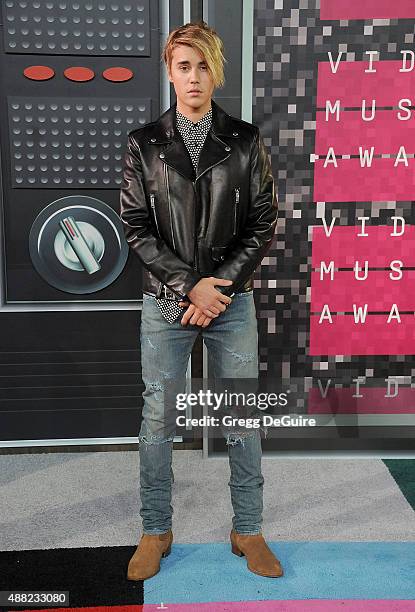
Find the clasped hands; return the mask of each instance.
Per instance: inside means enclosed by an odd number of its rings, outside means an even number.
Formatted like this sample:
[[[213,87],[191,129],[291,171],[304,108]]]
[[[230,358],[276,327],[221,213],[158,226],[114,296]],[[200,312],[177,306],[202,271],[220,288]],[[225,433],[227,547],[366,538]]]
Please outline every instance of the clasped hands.
[[[207,327],[213,319],[219,316],[221,312],[225,311],[228,305],[232,302],[231,298],[223,294],[215,288],[215,285],[228,286],[232,284],[232,280],[223,279],[212,277],[207,277],[200,280],[187,295],[189,296],[190,302],[186,300],[178,302],[181,307],[189,306],[181,319],[181,324],[184,326],[189,323],[193,325],[198,325],[202,327]]]

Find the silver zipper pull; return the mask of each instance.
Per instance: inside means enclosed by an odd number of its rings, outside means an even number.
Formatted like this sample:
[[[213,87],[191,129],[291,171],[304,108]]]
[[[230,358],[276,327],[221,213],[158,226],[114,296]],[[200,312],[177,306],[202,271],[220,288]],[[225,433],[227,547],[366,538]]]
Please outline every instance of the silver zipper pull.
[[[156,213],[155,204],[155,197],[153,193],[150,193],[150,199],[151,209],[152,207],[155,222],[158,235],[161,236],[159,228],[158,221]]]
[[[238,213],[239,193],[239,188],[235,188],[235,197],[234,216],[234,220],[233,235],[235,236],[237,232],[237,219]]]

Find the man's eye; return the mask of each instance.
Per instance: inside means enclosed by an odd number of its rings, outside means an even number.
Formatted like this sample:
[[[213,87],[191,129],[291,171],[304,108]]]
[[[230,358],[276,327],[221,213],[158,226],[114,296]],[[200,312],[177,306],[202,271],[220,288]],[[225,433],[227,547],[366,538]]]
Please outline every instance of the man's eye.
[[[188,66],[180,66],[180,70],[184,71],[188,69]],[[201,70],[202,69],[206,71],[207,70],[207,66],[201,66]]]

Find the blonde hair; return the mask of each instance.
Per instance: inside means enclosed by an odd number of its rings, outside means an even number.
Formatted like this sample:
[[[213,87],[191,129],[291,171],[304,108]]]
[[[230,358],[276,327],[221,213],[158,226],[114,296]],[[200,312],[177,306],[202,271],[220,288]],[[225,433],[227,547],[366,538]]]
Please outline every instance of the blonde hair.
[[[190,22],[170,32],[164,47],[162,54],[162,59],[170,72],[173,53],[174,49],[179,45],[187,45],[199,51],[206,62],[208,70],[213,80],[215,88],[221,87],[225,84],[224,71],[224,63],[228,61],[224,58],[224,46],[222,41],[218,34],[203,21],[197,22]]]

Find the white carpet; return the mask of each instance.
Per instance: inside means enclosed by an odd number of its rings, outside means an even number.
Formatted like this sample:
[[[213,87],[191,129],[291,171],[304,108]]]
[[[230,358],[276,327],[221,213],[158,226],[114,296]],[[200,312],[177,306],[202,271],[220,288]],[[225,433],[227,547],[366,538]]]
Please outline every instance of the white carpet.
[[[132,545],[138,541],[140,533],[138,482],[139,452],[108,452],[0,455],[0,550],[36,549],[41,548]],[[380,459],[284,459],[264,456],[262,462],[265,481],[263,535],[270,540],[375,541],[390,541],[415,540],[415,514]],[[227,455],[204,460],[200,451],[176,451],[173,456],[175,480],[173,488],[173,525],[175,541],[183,543],[221,542],[228,541],[232,512],[228,484],[229,470]]]

